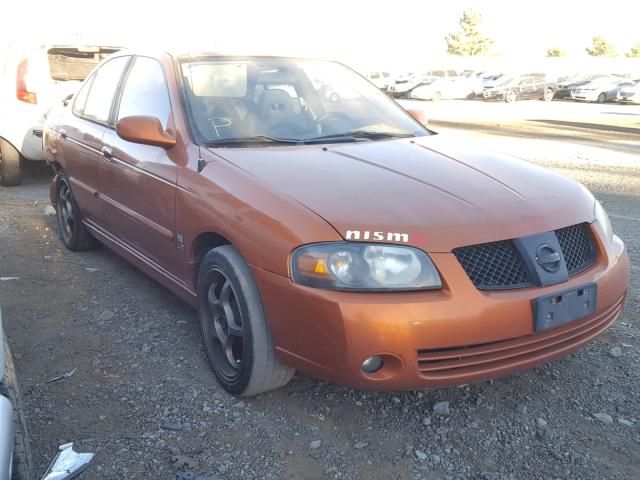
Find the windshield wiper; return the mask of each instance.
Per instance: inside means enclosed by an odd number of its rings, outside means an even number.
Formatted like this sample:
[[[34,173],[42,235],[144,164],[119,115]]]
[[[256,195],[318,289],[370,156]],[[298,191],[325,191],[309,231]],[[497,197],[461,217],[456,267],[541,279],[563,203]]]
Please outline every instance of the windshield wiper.
[[[269,137],[264,135],[258,135],[256,136],[241,137],[237,138],[221,139],[205,142],[205,147],[213,147],[235,145],[239,145],[251,143],[274,144],[302,144],[304,140]]]
[[[360,139],[371,139],[371,140],[387,138],[404,138],[415,137],[414,133],[408,132],[372,131],[362,130],[353,130],[347,132],[316,137],[309,138],[302,141],[306,144],[315,143],[320,143],[332,141],[338,142],[341,141],[354,142]]]

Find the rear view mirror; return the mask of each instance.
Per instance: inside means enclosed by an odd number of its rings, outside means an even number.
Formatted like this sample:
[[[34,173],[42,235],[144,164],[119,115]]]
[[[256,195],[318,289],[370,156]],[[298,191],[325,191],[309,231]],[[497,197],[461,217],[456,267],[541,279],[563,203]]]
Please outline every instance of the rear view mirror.
[[[415,108],[409,108],[411,109],[407,109],[407,112],[416,120],[422,125],[426,127],[428,122],[428,120],[425,111],[421,109]]]
[[[159,119],[151,116],[129,116],[119,120],[116,125],[116,133],[123,139],[131,142],[161,147],[167,149],[173,147],[176,143],[176,139],[165,131]]]

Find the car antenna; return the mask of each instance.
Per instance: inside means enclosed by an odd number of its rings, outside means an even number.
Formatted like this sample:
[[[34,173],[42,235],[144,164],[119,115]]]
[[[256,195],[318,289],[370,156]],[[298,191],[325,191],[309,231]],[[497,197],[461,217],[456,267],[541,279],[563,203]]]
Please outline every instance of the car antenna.
[[[206,161],[202,159],[201,150],[201,136],[200,132],[198,128],[196,128],[197,142],[198,153],[197,170],[200,174],[205,167],[207,163]],[[190,90],[193,91],[193,86],[194,84],[192,74],[192,65],[190,62],[189,67]],[[191,59],[192,57],[190,51],[188,51],[188,58]]]

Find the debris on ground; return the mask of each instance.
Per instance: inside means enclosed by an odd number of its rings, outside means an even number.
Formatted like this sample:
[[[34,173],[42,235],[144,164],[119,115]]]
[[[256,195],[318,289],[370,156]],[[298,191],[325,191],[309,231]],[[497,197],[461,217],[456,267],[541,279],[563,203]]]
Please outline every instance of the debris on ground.
[[[61,445],[58,453],[50,465],[42,480],[69,480],[75,477],[87,469],[94,456],[94,453],[78,453],[73,450],[73,442]]]
[[[77,370],[77,368],[75,368],[71,370],[62,374],[62,375],[50,379],[45,383],[50,383],[69,378],[75,374]]]

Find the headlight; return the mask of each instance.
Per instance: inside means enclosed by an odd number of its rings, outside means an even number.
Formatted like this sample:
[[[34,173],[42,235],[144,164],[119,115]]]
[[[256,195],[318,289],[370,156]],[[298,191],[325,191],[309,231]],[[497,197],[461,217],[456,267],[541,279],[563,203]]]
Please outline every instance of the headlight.
[[[438,289],[442,287],[440,276],[427,254],[416,248],[405,246],[348,242],[332,242],[303,246],[294,251],[291,258],[291,273],[293,282],[312,287],[336,290],[361,291],[423,290]]]
[[[614,233],[611,223],[608,216],[606,212],[600,203],[595,199],[594,208],[594,215],[604,232],[606,237],[610,241],[612,241]]]

